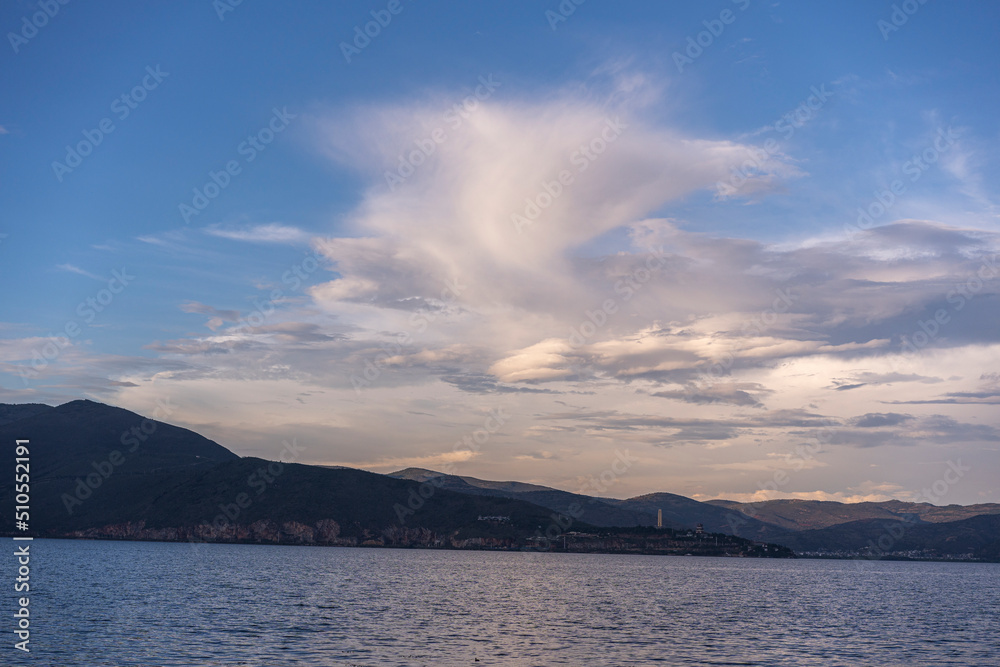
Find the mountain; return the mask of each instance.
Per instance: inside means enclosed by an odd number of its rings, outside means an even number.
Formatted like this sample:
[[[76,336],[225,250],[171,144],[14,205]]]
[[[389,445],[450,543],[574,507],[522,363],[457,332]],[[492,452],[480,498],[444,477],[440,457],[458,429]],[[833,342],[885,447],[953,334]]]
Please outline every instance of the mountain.
[[[656,516],[658,510],[662,510],[664,522],[689,527],[702,524],[705,531],[731,534],[750,539],[769,540],[771,536],[785,532],[778,527],[736,511],[710,504],[701,502],[679,495],[660,492],[617,501],[617,507]]]
[[[37,404],[0,405],[0,444],[12,461],[17,440],[28,440],[30,467],[30,534],[39,536],[204,541],[466,548],[535,549],[588,552],[765,556],[788,556],[788,548],[823,555],[870,555],[874,548],[877,556],[997,559],[1000,555],[1000,505],[942,506],[898,502],[846,504],[805,501],[773,501],[748,505],[726,501],[701,502],[671,493],[656,493],[623,500],[593,497],[515,481],[496,482],[411,468],[387,476],[349,468],[322,467],[241,457],[193,431],[93,401],[81,400],[54,407]],[[16,506],[14,475],[0,476],[0,499],[7,508]],[[0,522],[0,533],[15,533],[13,511]],[[652,528],[662,509],[665,528]],[[689,530],[702,523],[705,534]]]
[[[576,508],[582,508],[580,519],[595,526],[607,527],[614,526],[630,527],[635,526],[655,526],[656,515],[617,506],[616,501],[563,491],[549,487],[513,481],[496,482],[471,477],[451,475],[419,468],[408,468],[389,474],[393,477],[421,482],[432,480],[442,488],[469,495],[499,497],[523,500],[567,515]],[[695,527],[685,525],[666,523],[667,527],[680,528]]]
[[[907,545],[914,547],[914,553],[926,551],[928,557],[940,553],[943,557],[969,551],[954,551],[951,546],[968,543],[960,534],[971,534],[988,523],[959,524],[960,521],[981,515],[1000,514],[1000,505],[992,504],[941,507],[928,504],[897,501],[849,504],[823,501],[782,500],[748,504],[722,500],[702,502],[671,493],[655,493],[622,500],[590,497],[532,484],[508,481],[500,482],[447,474],[420,468],[408,468],[390,474],[395,477],[422,482],[434,481],[439,487],[469,495],[505,497],[525,500],[565,514],[574,506],[584,508],[582,519],[597,526],[655,526],[657,510],[662,510],[665,527],[676,529],[690,529],[701,523],[706,532],[728,534],[754,540],[775,543],[798,550],[859,555],[870,539],[877,541],[886,531],[885,524],[911,527],[916,524],[938,524],[949,527],[933,535],[942,543],[922,541],[932,533],[916,530]],[[837,527],[825,532],[810,529]],[[984,545],[990,542],[987,536],[981,536]]]
[[[1000,514],[1000,504],[981,504],[965,506],[958,505],[938,506],[927,503],[913,503],[896,500],[877,502],[847,503],[790,499],[781,499],[746,504],[727,500],[711,500],[707,503],[737,511],[764,522],[794,531],[817,529],[852,522],[867,520],[901,520],[914,517],[924,522],[939,523],[956,521],[986,514]]]
[[[472,477],[451,475],[421,468],[410,467],[393,473],[389,473],[389,476],[423,482],[434,479],[464,488],[469,486],[486,491],[515,494],[539,491],[553,491],[550,487],[516,481],[494,481],[484,480]]]
[[[4,414],[35,413],[0,426],[0,442],[12,448],[17,439],[29,439],[32,529],[39,532],[56,531],[110,522],[120,516],[124,505],[139,513],[160,494],[191,475],[207,470],[223,461],[239,460],[236,454],[192,431],[141,416],[126,410],[87,400],[79,400],[45,410],[5,405]],[[13,507],[13,476],[2,476],[0,480],[0,498],[6,507]],[[12,514],[4,516],[0,528],[11,530]]]
[[[662,510],[664,527],[676,529],[692,529],[701,523],[706,531],[737,535],[746,538],[762,540],[786,532],[777,526],[746,516],[740,512],[669,493],[655,493],[625,500],[602,498],[567,492],[543,486],[518,482],[497,482],[462,476],[456,476],[419,468],[408,468],[391,474],[392,476],[419,481],[435,480],[445,488],[470,495],[490,495],[525,500],[566,514],[574,506],[583,508],[582,519],[597,526],[656,526],[657,511]]]
[[[17,440],[28,440],[31,479],[30,526],[34,535],[242,541],[316,542],[354,544],[367,540],[396,543],[426,542],[433,531],[463,538],[511,539],[545,529],[553,522],[551,510],[520,500],[491,497],[475,498],[427,485],[348,468],[337,469],[243,458],[197,433],[122,409],[84,399],[45,410],[3,404],[2,414],[18,417],[0,428],[0,441],[12,451]],[[0,480],[0,499],[5,507],[15,506],[13,475]],[[5,516],[0,528],[13,533],[13,516]]]
[[[300,464],[272,462],[250,457],[222,463],[206,472],[191,477],[162,495],[144,514],[146,526],[153,529],[211,524],[223,516],[222,526],[243,525],[266,521],[279,526],[291,522],[311,526],[324,521],[336,521],[340,536],[364,539],[377,536],[389,527],[449,533],[458,529],[467,537],[488,533],[496,537],[533,532],[551,523],[551,511],[522,501],[489,497],[475,498],[441,489],[423,487],[414,482],[349,468],[333,469]],[[509,517],[509,520],[481,521],[480,516]]]
[[[928,523],[916,519],[908,521],[892,520],[864,520],[840,524],[825,528],[791,533],[775,538],[776,542],[800,552],[810,554],[858,557],[933,558],[971,558],[981,560],[1000,561],[1000,514],[987,514],[950,522]]]
[[[33,416],[53,409],[52,407],[44,404],[0,404],[0,426],[14,422],[24,418]]]

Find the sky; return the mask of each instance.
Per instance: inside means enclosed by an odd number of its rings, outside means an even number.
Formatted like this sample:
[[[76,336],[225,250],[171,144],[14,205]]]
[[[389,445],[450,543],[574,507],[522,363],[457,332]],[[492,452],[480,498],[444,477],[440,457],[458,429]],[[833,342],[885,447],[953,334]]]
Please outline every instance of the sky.
[[[72,2],[15,0],[0,6],[0,285],[0,403],[102,401],[193,429],[242,455],[277,459],[296,442],[299,462],[351,466],[384,473],[413,466],[488,479],[514,479],[615,498],[666,491],[701,499],[909,500],[939,504],[1000,502],[1000,224],[997,201],[1000,136],[1000,6],[993,2],[884,2],[489,2]]]

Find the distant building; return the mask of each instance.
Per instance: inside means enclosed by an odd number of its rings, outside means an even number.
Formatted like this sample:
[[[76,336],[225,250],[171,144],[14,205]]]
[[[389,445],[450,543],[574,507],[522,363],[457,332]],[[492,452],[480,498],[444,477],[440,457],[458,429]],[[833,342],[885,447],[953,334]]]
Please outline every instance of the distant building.
[[[695,533],[701,535],[699,534],[704,534],[704,531],[703,524],[699,523],[696,526],[696,528]]]
[[[657,514],[657,528],[661,528],[663,527],[662,518],[662,509],[658,509]]]

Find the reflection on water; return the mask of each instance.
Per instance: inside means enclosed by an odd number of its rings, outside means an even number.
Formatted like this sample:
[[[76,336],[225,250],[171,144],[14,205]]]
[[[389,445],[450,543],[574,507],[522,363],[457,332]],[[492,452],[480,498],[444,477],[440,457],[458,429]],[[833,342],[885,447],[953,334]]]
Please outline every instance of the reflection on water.
[[[102,665],[228,665],[668,665],[1000,665],[1000,564],[774,560],[489,552],[471,552],[35,540],[32,546],[32,655],[11,657],[17,664]],[[8,620],[14,601],[8,597]]]

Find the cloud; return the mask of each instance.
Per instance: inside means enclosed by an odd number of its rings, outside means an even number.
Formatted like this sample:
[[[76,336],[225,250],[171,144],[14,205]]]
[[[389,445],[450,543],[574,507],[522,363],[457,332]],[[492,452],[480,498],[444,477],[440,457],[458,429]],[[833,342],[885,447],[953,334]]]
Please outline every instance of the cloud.
[[[91,279],[104,282],[108,279],[103,278],[69,263],[57,265],[58,269],[87,277]]]
[[[822,439],[832,445],[848,445],[861,448],[888,446],[912,446],[919,444],[951,445],[962,442],[1000,442],[1000,429],[991,425],[960,422],[952,417],[937,414],[917,417],[895,413],[869,413],[848,420],[840,427],[829,430]],[[817,437],[816,432],[798,431],[799,435]]]
[[[769,393],[768,389],[758,383],[743,383],[721,382],[700,388],[696,385],[691,385],[682,390],[659,391],[652,393],[652,396],[672,399],[695,404],[701,404],[724,403],[738,406],[763,407],[762,403],[747,390],[764,393]]]
[[[181,304],[180,309],[184,312],[206,314],[222,318],[228,321],[237,321],[240,316],[239,311],[233,310],[221,310],[211,306],[195,301],[190,301]]]
[[[890,426],[895,426],[914,419],[911,415],[895,413],[869,413],[854,418],[849,422],[854,426],[864,428],[870,428]]]
[[[829,464],[816,458],[807,459],[795,458],[788,460],[782,455],[775,453],[769,453],[767,458],[711,464],[707,467],[715,470],[730,471],[763,472],[773,472],[779,470],[792,470],[799,471],[827,467]]]
[[[980,404],[985,405],[996,404],[1000,404],[1000,392],[950,392],[942,398],[924,399],[901,401],[882,401],[886,404],[897,405],[955,405],[964,404],[971,405]]]
[[[468,449],[457,451],[450,451],[426,456],[412,457],[390,457],[367,461],[353,462],[348,464],[336,463],[326,463],[321,465],[339,466],[344,465],[350,467],[393,472],[410,467],[433,469],[440,466],[444,466],[467,462],[475,458],[479,454]]]
[[[985,405],[1000,404],[1000,373],[982,373],[979,379],[984,382],[977,391],[961,391],[947,392],[942,396],[934,398],[920,399],[901,401],[882,401],[887,404],[930,405],[934,404],[945,405],[955,405],[959,404],[972,405]]]
[[[471,308],[494,304],[538,314],[550,306],[585,305],[585,286],[575,282],[578,272],[570,250],[641,218],[661,205],[711,187],[745,157],[746,145],[684,136],[670,129],[653,125],[624,105],[607,107],[582,99],[566,97],[543,103],[484,103],[456,129],[447,129],[445,141],[400,184],[385,184],[384,173],[397,174],[400,154],[412,152],[415,141],[444,123],[436,107],[413,106],[366,109],[346,121],[340,117],[318,122],[322,142],[336,159],[366,170],[383,182],[372,188],[351,219],[353,237],[328,239],[324,251],[342,277],[314,289],[313,295],[322,302],[354,301],[392,307],[409,299],[440,300],[451,281],[461,281],[460,303]]]
[[[195,301],[191,301],[181,304],[180,308],[183,312],[210,315],[211,317],[206,324],[210,329],[214,331],[220,328],[226,322],[235,322],[240,319],[240,315],[239,311],[233,310],[221,310],[211,306]]]
[[[196,356],[226,354],[242,351],[258,350],[264,347],[261,343],[245,339],[221,338],[206,339],[183,339],[165,342],[155,341],[145,347],[148,349],[169,355]]]
[[[840,421],[800,409],[784,409],[718,419],[689,417],[683,418],[657,415],[624,413],[617,411],[603,411],[587,410],[572,412],[553,412],[536,418],[545,421],[562,421],[571,425],[577,430],[588,432],[629,432],[641,434],[644,441],[656,446],[671,446],[688,443],[709,443],[734,439],[758,429],[779,429],[826,426],[830,424],[840,425]]]
[[[905,220],[858,232],[852,238],[779,245],[697,233],[681,220],[646,216],[713,186],[745,158],[748,145],[688,136],[647,119],[638,100],[649,93],[632,91],[604,104],[573,94],[555,93],[544,101],[486,101],[456,124],[445,121],[438,100],[370,107],[313,119],[318,145],[327,155],[372,179],[361,202],[346,218],[348,232],[313,244],[331,263],[332,279],[310,288],[314,305],[331,318],[353,325],[350,363],[370,362],[378,347],[390,346],[379,382],[425,382],[429,376],[474,393],[512,392],[512,388],[590,391],[592,383],[653,383],[649,394],[690,404],[760,408],[770,387],[760,381],[740,386],[733,375],[801,358],[876,359],[899,353],[902,339],[938,310],[955,281],[975,271],[984,256],[999,245],[997,235],[920,220]],[[995,339],[994,321],[984,320],[972,326],[954,327],[934,345],[956,346]],[[903,373],[858,372],[855,377],[831,380],[839,391],[912,380]],[[438,129],[433,151],[410,166],[407,155]],[[790,173],[781,155],[759,179],[765,185]],[[605,253],[584,258],[578,248],[601,238]],[[992,284],[976,297],[984,305],[998,290]],[[456,350],[475,340],[475,350]]]
[[[147,348],[166,354],[188,356],[214,355],[256,351],[271,353],[272,350],[280,350],[287,353],[297,349],[322,349],[328,344],[333,344],[346,339],[343,334],[326,330],[315,323],[306,322],[284,321],[278,323],[253,327],[243,324],[218,331],[215,335],[197,338],[187,338],[149,344]],[[189,312],[217,312],[214,308],[195,303],[198,309]],[[220,318],[213,318],[209,323],[210,328]],[[278,364],[290,371],[292,367],[288,365]],[[221,362],[213,361],[212,365],[219,366]],[[236,311],[221,311],[232,315]]]
[[[560,394],[565,392],[552,389],[526,386],[518,386],[500,383],[491,375],[485,374],[464,373],[453,375],[443,375],[440,379],[444,382],[452,385],[466,392],[481,394],[498,393],[525,393],[548,394]]]
[[[536,462],[543,461],[553,461],[562,459],[558,454],[543,450],[541,451],[525,454],[517,455],[513,458],[520,460]]]
[[[255,243],[276,244],[303,244],[309,241],[310,236],[304,231],[296,227],[277,223],[264,224],[246,227],[238,227],[218,225],[212,225],[203,229],[204,233],[221,238]]]
[[[264,325],[256,327],[247,327],[246,332],[251,335],[268,337],[286,344],[306,344],[339,341],[347,338],[342,333],[330,332],[316,323],[284,321],[270,325]]]
[[[832,388],[838,391],[845,391],[871,385],[886,385],[899,382],[917,382],[928,384],[944,382],[941,378],[924,376],[916,374],[906,374],[897,372],[883,373],[866,372],[853,373],[848,379],[834,379]]]
[[[764,489],[752,492],[736,493],[731,492],[712,496],[704,494],[693,494],[694,499],[705,501],[717,498],[746,503],[754,503],[780,499],[790,499],[846,503],[883,502],[896,499],[919,500],[919,493],[911,491],[898,484],[882,483],[866,480],[865,482],[846,491],[833,492],[821,490],[795,492]]]

